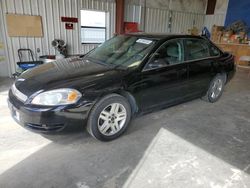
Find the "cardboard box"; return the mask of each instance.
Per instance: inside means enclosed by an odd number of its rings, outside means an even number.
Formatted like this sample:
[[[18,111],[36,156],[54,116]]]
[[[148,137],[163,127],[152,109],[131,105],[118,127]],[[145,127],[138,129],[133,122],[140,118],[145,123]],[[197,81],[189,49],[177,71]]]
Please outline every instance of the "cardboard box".
[[[222,31],[219,31],[212,33],[211,38],[212,41],[216,43],[220,43],[221,41],[221,40],[223,33]]]
[[[233,32],[231,31],[225,31],[224,33],[223,31],[223,36],[230,38],[233,34]]]
[[[221,26],[213,25],[212,30],[212,34],[214,32],[223,31],[224,30],[224,26]]]
[[[194,27],[192,29],[188,29],[188,33],[192,35],[199,35],[199,31],[198,28]]]
[[[230,38],[225,36],[222,37],[222,42],[224,43],[228,43],[230,40]]]
[[[224,27],[225,26],[221,26],[213,25],[211,33],[211,40],[216,43],[220,43],[222,38]]]

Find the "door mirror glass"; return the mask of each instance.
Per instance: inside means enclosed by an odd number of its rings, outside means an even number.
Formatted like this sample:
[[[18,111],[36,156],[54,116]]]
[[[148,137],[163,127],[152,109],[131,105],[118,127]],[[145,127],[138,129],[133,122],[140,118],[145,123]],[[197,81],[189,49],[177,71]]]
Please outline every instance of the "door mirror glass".
[[[168,63],[168,61],[162,61],[160,53],[157,53],[157,52],[153,54],[151,59],[147,66],[149,70],[150,69],[153,69],[163,67],[167,65]]]
[[[163,67],[165,66],[157,60],[154,61],[148,63],[148,69],[153,69]]]

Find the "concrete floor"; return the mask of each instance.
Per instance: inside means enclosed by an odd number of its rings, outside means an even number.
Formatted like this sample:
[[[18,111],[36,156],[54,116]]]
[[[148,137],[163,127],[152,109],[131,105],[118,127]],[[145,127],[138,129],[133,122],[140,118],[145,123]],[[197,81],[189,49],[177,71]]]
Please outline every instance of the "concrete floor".
[[[27,131],[15,123],[10,117],[6,102],[7,90],[13,81],[6,79],[0,79],[0,188],[34,188],[38,187],[55,188],[94,188],[103,187],[107,188],[120,187],[185,187],[211,187],[216,188],[223,187],[250,187],[250,78],[247,78],[247,73],[240,71],[226,87],[222,97],[218,102],[213,104],[207,103],[199,99],[183,104],[139,117],[133,120],[126,134],[117,140],[107,143],[102,143],[93,139],[85,131],[72,133],[44,136]]]

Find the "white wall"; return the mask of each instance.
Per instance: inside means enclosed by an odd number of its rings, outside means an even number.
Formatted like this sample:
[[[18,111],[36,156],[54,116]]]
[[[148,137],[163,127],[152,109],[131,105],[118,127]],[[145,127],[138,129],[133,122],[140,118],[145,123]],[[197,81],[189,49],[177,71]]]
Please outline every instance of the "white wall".
[[[170,32],[173,33],[187,33],[188,29],[193,28],[191,27],[196,26],[200,31],[204,25],[205,14],[206,6],[206,0],[155,0],[154,1],[148,0],[126,0],[125,21],[132,22],[138,22],[140,27],[139,30],[147,32],[166,33]],[[172,17],[172,24],[170,28],[169,24],[170,17]],[[146,9],[144,8],[146,4]],[[144,19],[146,20],[144,23]]]
[[[224,26],[224,24],[226,16],[228,4],[229,0],[217,0],[217,1],[214,14],[212,15],[206,15],[205,20],[205,24],[204,24],[209,30],[210,32],[212,27],[214,25]]]
[[[6,51],[5,46],[3,40],[2,33],[0,33],[0,77],[7,77],[9,74],[8,66],[6,57],[5,52]]]
[[[204,14],[206,10],[207,0],[171,0],[170,3],[170,9],[172,10],[186,12],[199,13]]]
[[[178,11],[188,12],[199,13],[205,13],[206,8],[207,0],[126,0],[126,4],[128,4],[139,5],[144,6],[146,1],[146,7],[153,8],[157,8],[173,10]]]
[[[20,48],[30,48],[37,56],[51,54],[55,54],[55,50],[52,48],[51,44],[52,40],[56,38],[60,39],[65,40],[69,47],[69,54],[82,54],[87,52],[91,49],[95,47],[95,45],[82,45],[80,42],[80,20],[78,24],[74,24],[75,27],[74,30],[65,30],[64,24],[60,20],[61,16],[73,17],[77,17],[80,19],[80,9],[89,9],[96,10],[105,11],[109,12],[109,21],[108,19],[109,27],[109,36],[112,36],[115,31],[115,0],[0,0],[0,20],[4,23],[1,26],[2,31],[5,45],[7,49],[6,58],[10,69],[9,76],[16,71],[16,63],[18,60],[17,50]],[[40,38],[26,37],[8,37],[5,17],[7,13],[11,13],[33,15],[42,15],[43,29],[44,37]],[[40,53],[36,53],[38,47],[41,51]],[[0,71],[0,76],[4,75]]]
[[[6,47],[4,43],[4,37],[3,33],[4,35],[3,28],[4,28],[3,25],[3,20],[0,19],[0,77],[5,77],[9,75],[9,73],[7,61],[5,53],[6,51]],[[1,7],[1,2],[0,4],[0,15],[2,10]]]

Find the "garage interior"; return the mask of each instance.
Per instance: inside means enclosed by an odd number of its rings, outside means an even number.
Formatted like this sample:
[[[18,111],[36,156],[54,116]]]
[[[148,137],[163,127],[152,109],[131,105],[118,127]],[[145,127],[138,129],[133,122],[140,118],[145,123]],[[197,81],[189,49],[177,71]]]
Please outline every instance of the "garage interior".
[[[124,187],[211,187],[216,188],[223,187],[250,187],[250,46],[249,20],[250,3],[242,0],[153,0],[4,0],[0,0],[0,136],[0,187],[6,188],[63,187],[71,188]],[[236,72],[235,76],[226,86],[223,95],[217,103],[207,103],[198,99],[165,109],[134,118],[123,136],[113,142],[100,142],[94,139],[81,127],[70,132],[51,135],[42,135],[31,132],[21,127],[12,118],[7,105],[8,92],[14,81],[14,75],[21,71],[16,62],[24,61],[37,61],[48,62],[67,57],[77,57],[87,53],[116,34],[120,34],[138,32],[184,34],[200,35],[205,27],[208,32],[211,40],[224,51],[228,51],[235,56]],[[31,53],[26,51],[20,55],[17,51],[21,49],[30,49]]]

